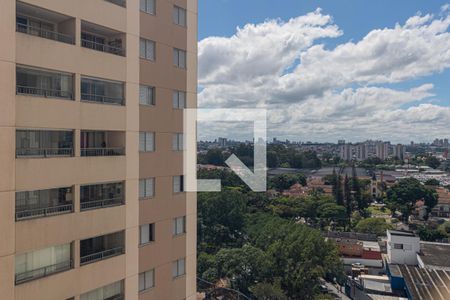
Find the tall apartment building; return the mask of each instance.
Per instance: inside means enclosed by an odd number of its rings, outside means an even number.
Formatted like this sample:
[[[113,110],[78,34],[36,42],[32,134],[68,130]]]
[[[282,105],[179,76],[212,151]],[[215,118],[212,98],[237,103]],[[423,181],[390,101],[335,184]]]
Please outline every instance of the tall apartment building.
[[[345,161],[349,161],[353,159],[353,153],[354,147],[350,144],[341,144],[340,147],[340,158]]]
[[[183,107],[196,107],[197,0],[4,0],[0,0],[0,30],[3,40],[0,50],[0,219],[0,298],[6,300],[196,299],[196,195],[183,191]]]
[[[398,144],[393,147],[393,156],[398,158],[399,160],[403,160],[405,157],[405,148],[402,144]]]
[[[358,161],[362,161],[366,160],[369,156],[369,145],[366,143],[361,143],[363,144],[358,144],[356,147],[356,158]]]
[[[386,160],[389,157],[390,153],[390,142],[377,142],[376,145],[376,156],[382,160]]]

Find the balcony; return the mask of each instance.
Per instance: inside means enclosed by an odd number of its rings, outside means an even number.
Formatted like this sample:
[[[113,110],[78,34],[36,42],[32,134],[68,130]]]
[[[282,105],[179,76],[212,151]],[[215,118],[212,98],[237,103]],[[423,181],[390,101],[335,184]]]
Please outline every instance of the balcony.
[[[120,231],[115,233],[87,239],[80,241],[80,265],[84,265],[107,259],[116,256],[121,255],[125,253],[125,235],[124,231]]]
[[[117,183],[112,183],[92,185],[80,186],[80,207],[81,211],[118,206],[124,204],[124,185],[122,181]]]
[[[16,130],[16,158],[38,158],[61,157],[68,157],[73,156],[73,131],[41,130]]]
[[[125,132],[105,131],[81,131],[81,156],[85,157],[88,156],[120,156],[125,155]]]
[[[89,102],[93,102],[103,104],[124,105],[124,83],[91,78],[83,77],[81,79],[81,101]]]
[[[16,192],[16,201],[15,205],[16,209],[16,221],[19,221],[47,217],[74,212],[73,211],[73,194],[71,186],[64,188],[59,188],[43,190],[32,191]]]
[[[121,280],[100,288],[96,289],[84,294],[80,295],[80,300],[89,300],[93,299],[100,300],[121,300],[125,299],[124,290],[124,282],[125,281]]]
[[[72,246],[70,242],[69,244],[60,245],[34,251],[15,256],[15,283],[16,285],[41,278],[72,269],[73,265],[71,250]]]
[[[105,0],[108,2],[118,5],[122,7],[126,7],[126,0]]]
[[[121,56],[125,56],[125,34],[121,32],[108,28],[88,22],[82,21],[81,26],[81,47],[87,48],[98,51],[112,54]]]
[[[22,33],[56,41],[69,44],[74,44],[75,42],[74,35],[75,37],[75,19],[67,16],[50,11],[37,7],[20,2],[17,2],[16,7],[16,31]]]
[[[58,72],[26,67],[18,66],[16,69],[16,93],[19,95],[27,95],[48,98],[60,98],[62,99],[73,100],[73,75],[71,74]]]

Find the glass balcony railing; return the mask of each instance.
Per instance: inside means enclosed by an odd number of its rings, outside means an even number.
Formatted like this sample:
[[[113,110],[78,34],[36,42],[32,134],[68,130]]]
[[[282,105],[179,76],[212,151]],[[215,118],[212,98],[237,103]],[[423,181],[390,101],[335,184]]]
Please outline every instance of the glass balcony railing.
[[[81,93],[81,100],[83,101],[96,102],[104,104],[110,104],[123,105],[124,101],[125,100],[121,97],[114,97],[97,94],[93,94]]]
[[[69,35],[61,33],[54,31],[46,30],[41,28],[35,27],[29,25],[18,23],[16,23],[16,31],[19,32],[31,35],[37,36],[43,38],[61,42],[69,44],[75,44],[74,37],[73,37]]]
[[[73,149],[71,148],[20,148],[16,149],[16,157],[34,157],[38,158],[59,157],[68,157],[73,156]]]
[[[91,263],[109,258],[123,254],[124,254],[124,247],[118,247],[110,249],[109,249],[99,252],[94,253],[80,257],[80,265],[88,264]]]
[[[73,99],[73,93],[68,91],[58,90],[46,89],[29,86],[17,86],[16,89],[16,93],[19,94],[27,95],[40,96],[47,98],[58,98]]]
[[[91,201],[81,202],[80,204],[80,208],[83,212],[83,210],[88,210],[100,208],[104,208],[109,207],[122,205],[124,203],[123,198],[124,197],[115,197],[117,198],[106,199]]]
[[[74,266],[72,260],[68,260],[60,263],[28,271],[21,273],[17,273],[15,276],[15,285],[27,282],[33,280],[49,276],[53,274],[65,271],[70,269]]]
[[[121,147],[113,148],[108,148],[104,147],[106,148],[82,148],[81,151],[81,156],[85,157],[92,156],[120,156],[125,155],[125,148]]]
[[[125,51],[123,48],[119,47],[112,46],[107,44],[99,43],[92,41],[84,39],[81,39],[81,43],[82,47],[83,47],[99,51],[113,54],[121,56],[125,56]]]
[[[67,213],[71,213],[73,210],[73,204],[68,204],[64,205],[50,207],[40,208],[29,209],[27,210],[16,211],[16,221],[26,220],[31,219],[45,217],[53,216]]]

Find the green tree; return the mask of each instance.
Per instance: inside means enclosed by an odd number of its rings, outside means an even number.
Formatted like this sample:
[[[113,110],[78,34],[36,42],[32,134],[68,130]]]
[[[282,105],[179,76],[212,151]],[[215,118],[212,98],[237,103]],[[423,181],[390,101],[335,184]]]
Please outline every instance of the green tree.
[[[430,186],[438,186],[440,185],[440,181],[436,179],[432,178],[430,179],[427,180],[427,182],[426,180],[424,184]]]
[[[215,148],[207,151],[206,156],[206,160],[207,164],[210,164],[218,166],[223,166],[224,164],[224,157],[222,153],[222,150],[217,148]]]
[[[243,194],[237,191],[229,190],[225,190],[220,193],[198,193],[198,240],[200,250],[211,253],[225,246],[232,247],[241,245],[243,237],[243,230],[247,208],[247,201]]]
[[[448,236],[445,234],[442,231],[422,225],[419,225],[417,229],[417,233],[421,240],[433,242],[440,240]]]
[[[438,196],[435,190],[429,189],[420,183],[421,182],[414,178],[406,178],[402,179],[397,183],[387,190],[387,200],[389,208],[391,209],[393,213],[397,210],[401,211],[403,214],[404,221],[407,221],[409,216],[415,205],[417,200],[423,199],[425,201],[425,205],[430,209],[434,207],[437,203]]]
[[[216,254],[216,261],[219,278],[226,278],[231,279],[232,287],[248,295],[249,288],[259,282],[263,282],[265,278],[269,278],[273,268],[272,261],[272,257],[262,250],[251,245],[246,244],[242,248],[222,249]]]
[[[352,198],[349,179],[347,175],[345,175],[344,184],[344,201],[346,208],[347,216],[350,218],[353,208],[352,202]]]
[[[448,221],[445,222],[438,226],[438,230],[441,234],[442,235],[445,237],[449,235],[450,235],[450,222]]]
[[[272,151],[268,151],[267,154],[267,166],[270,168],[277,168],[279,166],[279,162],[278,157],[276,152]]]
[[[378,236],[382,236],[386,235],[386,230],[388,229],[392,229],[392,226],[386,222],[386,220],[382,218],[367,218],[359,221],[355,227],[355,231],[359,232],[364,233],[376,234]]]
[[[281,174],[269,179],[269,183],[268,184],[270,189],[275,189],[280,192],[288,189],[293,185],[297,183],[298,183],[304,186],[306,185],[306,178],[304,174],[298,173],[300,174]]]
[[[425,161],[427,166],[431,167],[431,168],[435,169],[439,167],[441,163],[440,163],[439,159],[434,156],[428,156]]]
[[[284,293],[283,289],[281,288],[281,284],[279,280],[275,281],[277,282],[272,283],[268,282],[264,282],[258,283],[250,288],[250,290],[255,297],[259,300],[286,300],[288,299]]]

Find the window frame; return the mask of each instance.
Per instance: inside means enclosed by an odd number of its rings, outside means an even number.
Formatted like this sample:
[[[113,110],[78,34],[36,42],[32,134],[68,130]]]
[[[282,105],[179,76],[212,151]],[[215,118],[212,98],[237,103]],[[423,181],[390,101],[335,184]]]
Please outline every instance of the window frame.
[[[139,88],[139,105],[150,106],[155,106],[156,104],[156,88],[153,86],[144,85],[140,85]],[[148,96],[151,95],[150,100],[149,102],[142,102],[141,99],[142,101],[141,97],[143,89],[147,90],[146,91],[146,93],[147,99],[143,99],[146,100],[148,100]]]
[[[142,153],[148,153],[155,152],[156,150],[156,136],[155,132],[150,132],[140,131],[139,134],[139,152]],[[148,144],[148,139],[150,135],[152,137],[152,141],[150,149],[147,148]],[[143,146],[144,144],[143,150],[142,147],[142,135],[144,135]]]
[[[172,262],[172,278],[175,279],[186,275],[186,257],[178,259]],[[181,264],[181,262],[183,267],[182,270],[184,271],[180,272],[181,268],[180,269]]]
[[[183,138],[184,140],[184,134],[182,133],[174,133],[172,137],[172,150],[175,151],[184,151],[184,143]]]
[[[173,65],[178,68],[183,70],[187,70],[187,51],[182,49],[177,48],[173,48]],[[184,64],[183,67],[180,63],[180,54],[184,54]],[[175,58],[176,56],[176,60]]]
[[[184,176],[182,175],[177,175],[172,177],[172,190],[174,194],[182,193],[185,192],[184,185]],[[179,190],[175,190],[175,182],[176,178],[179,178],[180,182],[179,183]]]
[[[139,9],[141,12],[154,16],[156,15],[156,0],[144,0],[140,0],[140,4]],[[148,5],[149,1],[150,1],[154,4],[152,5],[153,11],[149,11],[148,9]],[[142,7],[142,3],[145,3],[145,7],[143,10]]]
[[[174,5],[173,7],[172,16],[172,20],[173,24],[186,28],[187,26],[187,9],[177,5]],[[184,15],[184,22],[180,22],[180,20],[182,20],[180,12],[182,12]]]
[[[138,284],[138,289],[139,293],[141,293],[150,290],[155,287],[155,269],[150,269],[150,270],[143,272],[139,273]],[[151,273],[151,286],[147,286],[146,283],[147,283],[147,279],[148,273]],[[145,286],[141,287],[141,276],[143,276],[143,281],[144,285]]]
[[[139,58],[142,59],[153,62],[156,61],[156,42],[152,40],[141,37],[140,36],[139,51]],[[148,44],[152,44],[153,46],[153,52],[152,50],[153,57],[151,58],[147,57],[148,48]],[[141,49],[142,51],[141,45],[142,47],[142,42],[144,42],[144,55],[142,55]]]
[[[155,188],[156,178],[154,177],[148,177],[150,178],[145,178],[139,179],[139,200],[143,200],[150,199],[155,197]],[[151,190],[151,194],[149,195],[146,193],[147,189],[147,181],[153,182],[152,183]],[[144,194],[142,197],[141,194],[141,182],[144,182]]]
[[[172,105],[173,109],[184,109],[188,106],[186,106],[187,100],[186,102],[187,94],[185,91],[178,90],[174,90],[172,96]],[[183,101],[182,105],[180,105],[180,101],[182,100]],[[183,95],[183,99],[181,99],[180,95]],[[176,106],[175,104],[176,102]]]
[[[172,234],[174,237],[179,236],[186,234],[186,216],[180,216],[182,217],[177,217],[173,219],[172,229]],[[181,220],[181,229],[180,231],[178,227],[179,223],[179,220]]]
[[[151,223],[149,224],[143,224],[139,226],[139,245],[140,247],[143,246],[150,244],[155,241],[155,223]],[[148,237],[148,241],[144,242],[142,241],[143,233],[142,231],[144,226],[148,226],[148,231],[149,235]]]

